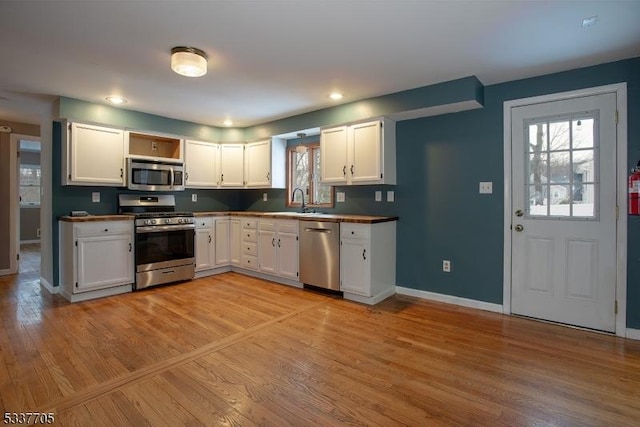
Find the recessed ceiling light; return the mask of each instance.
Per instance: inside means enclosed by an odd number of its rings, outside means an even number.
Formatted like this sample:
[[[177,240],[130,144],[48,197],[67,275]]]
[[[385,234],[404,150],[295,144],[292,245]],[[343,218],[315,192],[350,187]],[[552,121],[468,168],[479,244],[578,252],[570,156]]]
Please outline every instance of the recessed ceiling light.
[[[228,119],[223,122],[223,124],[224,126],[229,127],[233,125],[233,124],[232,120]]]
[[[127,100],[121,97],[117,96],[109,96],[105,98],[107,101],[113,104],[118,105],[122,104],[127,103]]]
[[[593,26],[597,23],[598,19],[598,17],[599,16],[596,15],[583,19],[582,23],[582,27],[585,28],[587,28]]]
[[[199,49],[191,47],[174,47],[171,51],[171,69],[178,74],[189,77],[199,77],[205,75],[207,72],[207,56],[205,52]]]
[[[343,98],[343,94],[338,92],[334,92],[329,95],[329,97],[333,100],[339,100]]]

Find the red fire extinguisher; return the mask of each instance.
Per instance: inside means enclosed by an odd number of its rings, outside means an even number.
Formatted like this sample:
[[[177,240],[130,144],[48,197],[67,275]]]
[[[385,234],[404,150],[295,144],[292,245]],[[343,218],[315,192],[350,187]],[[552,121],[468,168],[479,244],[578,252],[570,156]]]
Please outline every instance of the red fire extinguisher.
[[[637,166],[631,170],[631,174],[628,179],[628,211],[629,215],[640,215],[640,160]]]

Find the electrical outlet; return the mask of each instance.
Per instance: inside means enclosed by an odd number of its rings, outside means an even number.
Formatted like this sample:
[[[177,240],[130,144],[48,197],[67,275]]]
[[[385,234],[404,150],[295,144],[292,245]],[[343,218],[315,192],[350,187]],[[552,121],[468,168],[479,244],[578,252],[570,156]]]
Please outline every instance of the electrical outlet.
[[[394,202],[395,200],[395,198],[394,191],[387,191],[387,202]]]
[[[268,195],[265,191],[265,193],[263,193],[263,201],[266,202],[268,201]]]
[[[492,182],[480,182],[479,185],[479,193],[482,194],[492,194]]]
[[[100,192],[92,192],[92,202],[95,203],[99,203],[101,198],[100,196]]]
[[[36,230],[36,235],[37,237],[41,237],[41,230],[42,229],[38,228]]]
[[[336,192],[336,201],[339,202],[345,202],[345,193],[343,192]]]
[[[378,202],[382,201],[382,192],[380,191],[375,191],[375,201]]]
[[[197,202],[197,193],[193,193],[191,196],[191,201],[193,202]]]
[[[442,264],[442,268],[443,272],[450,272],[451,270],[451,264],[450,260],[443,260]]]
[[[156,141],[152,141],[151,144],[151,150],[155,151],[158,150],[158,145]]]

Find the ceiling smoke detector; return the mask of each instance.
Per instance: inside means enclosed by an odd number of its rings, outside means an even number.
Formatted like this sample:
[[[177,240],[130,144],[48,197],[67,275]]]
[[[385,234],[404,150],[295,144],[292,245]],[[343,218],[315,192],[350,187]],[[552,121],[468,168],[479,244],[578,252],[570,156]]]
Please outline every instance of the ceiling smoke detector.
[[[191,47],[175,47],[171,49],[171,69],[178,74],[189,77],[199,77],[205,75],[207,72],[207,60],[208,58],[205,52],[199,49]]]

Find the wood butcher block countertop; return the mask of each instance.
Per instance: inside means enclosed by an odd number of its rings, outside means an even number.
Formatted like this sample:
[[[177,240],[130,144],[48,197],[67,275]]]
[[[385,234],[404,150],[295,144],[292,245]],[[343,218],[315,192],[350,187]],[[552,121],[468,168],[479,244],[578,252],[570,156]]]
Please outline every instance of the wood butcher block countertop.
[[[384,216],[362,215],[340,214],[319,214],[321,213],[306,214],[295,212],[268,212],[246,211],[232,211],[230,212],[193,212],[196,217],[200,216],[223,215],[250,217],[300,220],[315,221],[343,222],[371,224],[398,220],[398,216]]]
[[[287,219],[314,221],[343,222],[371,224],[398,220],[398,216],[384,216],[362,215],[340,214],[305,214],[294,212],[284,212],[228,211],[216,211],[214,212],[194,212],[195,217],[208,216],[236,216],[266,218]],[[90,215],[81,217],[63,216],[59,217],[59,220],[67,222],[115,221],[132,221],[135,217],[131,215]]]
[[[89,215],[87,216],[79,216],[75,217],[69,216],[63,216],[59,217],[59,220],[67,222],[80,222],[103,221],[132,221],[136,218],[131,215]]]

